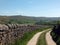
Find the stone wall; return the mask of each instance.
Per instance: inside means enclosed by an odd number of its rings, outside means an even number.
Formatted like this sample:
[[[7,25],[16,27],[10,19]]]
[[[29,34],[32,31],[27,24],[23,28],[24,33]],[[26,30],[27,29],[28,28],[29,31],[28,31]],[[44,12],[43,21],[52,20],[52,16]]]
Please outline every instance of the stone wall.
[[[28,32],[33,31],[40,28],[46,27],[48,26],[43,25],[45,26],[39,25],[27,25],[15,24],[0,24],[0,45],[9,45],[7,44],[11,43],[15,41],[15,39],[23,37],[24,33]]]

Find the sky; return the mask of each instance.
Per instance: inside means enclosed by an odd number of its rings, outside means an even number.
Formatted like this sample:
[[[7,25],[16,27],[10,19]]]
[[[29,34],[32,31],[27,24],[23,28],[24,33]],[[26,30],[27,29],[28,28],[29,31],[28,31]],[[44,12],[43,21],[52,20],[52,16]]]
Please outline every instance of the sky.
[[[8,16],[17,15],[30,16],[43,17],[60,17],[60,0],[0,0],[0,15],[4,15],[3,16],[7,15]]]

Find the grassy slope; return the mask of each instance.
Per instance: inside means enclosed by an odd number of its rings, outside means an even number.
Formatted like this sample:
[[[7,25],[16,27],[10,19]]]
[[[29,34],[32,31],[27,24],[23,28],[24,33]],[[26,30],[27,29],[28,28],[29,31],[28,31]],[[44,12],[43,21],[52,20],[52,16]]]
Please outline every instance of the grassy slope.
[[[36,45],[47,45],[45,37],[46,33],[50,30],[43,32],[40,36]]]
[[[35,24],[33,23],[37,22],[29,17],[21,16],[0,16],[0,23],[3,24],[13,23],[16,24],[16,23],[23,24]]]
[[[0,23],[3,24],[12,23],[17,24],[15,23],[24,24],[36,24],[34,23],[42,24],[49,23],[47,24],[53,23],[54,25],[55,21],[57,24],[56,20],[57,22],[59,18],[60,21],[60,18],[54,17],[56,18],[52,17],[51,18],[47,17],[34,17],[24,16],[20,16],[16,15],[18,16],[0,16]]]
[[[14,45],[26,45],[29,40],[33,37],[33,35],[40,31],[42,31],[48,28],[42,28],[44,29],[37,30],[30,32],[26,33],[23,38],[19,39],[16,40]]]

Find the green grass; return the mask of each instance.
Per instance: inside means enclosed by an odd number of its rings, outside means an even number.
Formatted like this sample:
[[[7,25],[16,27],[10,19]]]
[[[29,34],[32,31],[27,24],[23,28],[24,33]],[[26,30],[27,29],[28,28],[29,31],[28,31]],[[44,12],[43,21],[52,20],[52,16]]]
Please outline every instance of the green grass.
[[[43,28],[30,32],[25,33],[23,37],[20,39],[18,39],[14,42],[16,43],[12,45],[26,45],[27,43],[33,36],[35,34],[38,32],[42,31],[46,29],[49,29],[47,28]]]
[[[38,41],[36,45],[47,45],[45,37],[46,33],[50,30],[43,32],[39,37]]]

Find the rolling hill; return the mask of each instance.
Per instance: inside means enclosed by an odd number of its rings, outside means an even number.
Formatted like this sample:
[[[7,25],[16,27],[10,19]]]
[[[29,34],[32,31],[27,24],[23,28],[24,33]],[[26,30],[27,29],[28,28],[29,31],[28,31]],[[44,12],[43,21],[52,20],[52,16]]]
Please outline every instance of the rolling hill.
[[[39,22],[40,24],[41,20],[43,22],[49,22],[56,21],[60,20],[60,17],[35,17],[23,16],[18,15],[14,16],[0,16],[0,22],[1,24],[5,23],[3,24],[10,23],[10,24],[12,23],[16,24],[14,23],[25,24],[36,24],[34,23]]]

